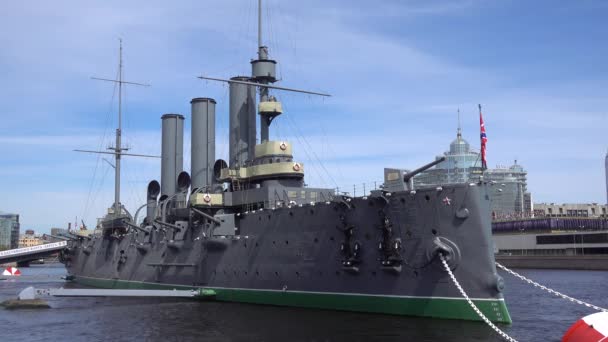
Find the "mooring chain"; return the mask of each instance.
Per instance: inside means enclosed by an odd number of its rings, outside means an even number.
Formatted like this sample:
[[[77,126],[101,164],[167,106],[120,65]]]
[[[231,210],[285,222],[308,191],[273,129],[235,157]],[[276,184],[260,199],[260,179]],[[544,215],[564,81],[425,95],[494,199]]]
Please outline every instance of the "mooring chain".
[[[532,285],[548,292],[562,298],[578,304],[583,305],[596,310],[604,312],[608,312],[608,310],[580,300],[576,299],[549,288],[538,283],[521,275],[514,271],[504,266],[497,262],[496,263],[497,267],[526,282]]]
[[[511,342],[517,342],[517,340],[509,336],[490,321],[473,302],[466,293],[454,275],[447,262],[444,256],[440,252],[439,256],[444,268],[449,275],[452,281],[463,297],[482,320],[499,335],[505,340]]]

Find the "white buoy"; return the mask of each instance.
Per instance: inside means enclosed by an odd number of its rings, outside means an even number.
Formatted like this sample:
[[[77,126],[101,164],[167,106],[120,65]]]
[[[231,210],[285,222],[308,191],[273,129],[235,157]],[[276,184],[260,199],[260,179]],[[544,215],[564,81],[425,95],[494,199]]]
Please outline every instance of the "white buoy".
[[[561,342],[591,342],[608,341],[608,312],[599,312],[584,317],[573,324],[564,335]]]

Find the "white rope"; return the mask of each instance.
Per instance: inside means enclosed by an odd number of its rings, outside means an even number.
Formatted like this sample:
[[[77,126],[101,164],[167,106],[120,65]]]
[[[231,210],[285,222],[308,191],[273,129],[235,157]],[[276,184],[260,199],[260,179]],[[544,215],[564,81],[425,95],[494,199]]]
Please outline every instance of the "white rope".
[[[489,320],[473,302],[466,293],[454,275],[443,255],[439,253],[439,256],[446,272],[448,273],[454,284],[461,294],[465,299],[471,307],[483,321],[499,335],[505,340],[511,342],[516,342],[518,341],[511,337],[501,330]]]
[[[496,262],[496,264],[499,268],[524,281],[532,285],[548,292],[552,294],[575,303],[586,306],[595,310],[604,312],[608,312],[608,310],[594,305],[574,298],[566,295],[554,290],[540,284],[531,280]]]

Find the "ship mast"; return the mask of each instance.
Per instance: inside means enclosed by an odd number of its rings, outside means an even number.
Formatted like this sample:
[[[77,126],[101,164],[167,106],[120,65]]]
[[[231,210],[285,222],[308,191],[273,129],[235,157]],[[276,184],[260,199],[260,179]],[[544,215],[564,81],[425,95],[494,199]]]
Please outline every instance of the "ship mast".
[[[125,153],[122,151],[128,151],[128,148],[123,148],[121,140],[122,130],[122,92],[123,84],[128,84],[142,86],[150,86],[146,84],[124,81],[123,78],[123,54],[122,39],[119,38],[119,65],[118,80],[93,77],[91,77],[92,79],[116,83],[118,84],[119,91],[118,104],[118,120],[117,124],[115,145],[107,148],[113,152],[108,152],[84,150],[74,150],[78,152],[83,152],[107,154],[113,154],[115,159],[115,164],[113,166],[115,170],[115,190],[113,207],[114,209],[114,216],[121,216],[120,190],[121,162],[121,156],[126,155],[133,156],[158,158],[158,156]]]
[[[259,55],[261,59],[260,51],[262,46],[262,0],[258,0],[258,39]]]
[[[199,76],[200,79],[224,82],[231,84],[240,84],[254,86],[259,89],[259,100],[258,113],[260,116],[260,144],[269,141],[269,132],[271,123],[273,119],[282,114],[282,106],[274,97],[269,95],[269,89],[303,93],[327,97],[332,95],[322,93],[272,85],[277,82],[276,73],[276,67],[277,61],[269,58],[268,47],[263,44],[262,0],[258,0],[258,44],[257,59],[251,61],[252,67],[252,76],[248,79],[226,79],[204,76]]]
[[[252,78],[261,85],[259,89],[259,102],[261,103],[274,102],[274,99],[269,99],[269,88],[264,85],[276,82],[275,73],[275,69],[276,61],[268,59],[268,47],[263,45],[262,34],[262,0],[258,0],[258,57],[257,64],[262,67],[258,69],[262,72],[256,73],[255,67],[253,71]],[[272,111],[260,111],[260,136],[261,144],[269,140],[269,130],[272,120],[281,113],[280,109],[274,107]]]
[[[119,39],[120,44],[119,53],[119,72],[118,85],[119,89],[118,112],[118,127],[116,130],[116,142],[114,150],[115,152],[115,185],[114,208],[114,212],[116,216],[119,216],[121,211],[120,204],[120,184],[121,162],[121,155],[122,151],[121,142],[122,114],[122,83],[123,85],[122,76],[123,63],[122,54],[122,39]],[[112,149],[111,147],[108,149]]]

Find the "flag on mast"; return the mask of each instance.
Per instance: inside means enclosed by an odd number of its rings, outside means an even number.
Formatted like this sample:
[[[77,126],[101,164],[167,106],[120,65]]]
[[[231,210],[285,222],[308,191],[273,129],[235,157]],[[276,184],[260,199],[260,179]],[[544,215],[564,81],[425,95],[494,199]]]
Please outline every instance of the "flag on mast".
[[[481,105],[479,104],[480,128],[480,132],[481,152],[482,168],[483,170],[487,169],[486,152],[486,148],[487,138],[485,129],[485,125],[483,120],[481,108]]]

